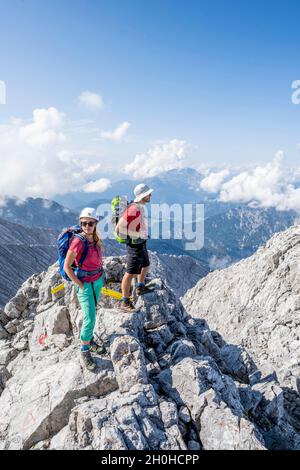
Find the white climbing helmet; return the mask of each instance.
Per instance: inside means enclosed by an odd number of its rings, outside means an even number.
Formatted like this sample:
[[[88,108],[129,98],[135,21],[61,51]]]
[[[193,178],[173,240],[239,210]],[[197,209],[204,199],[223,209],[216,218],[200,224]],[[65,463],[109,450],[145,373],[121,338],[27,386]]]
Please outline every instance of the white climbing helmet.
[[[99,217],[96,213],[96,210],[93,208],[84,208],[81,212],[79,218],[79,220],[84,217],[91,218],[97,221],[97,222],[99,221]]]

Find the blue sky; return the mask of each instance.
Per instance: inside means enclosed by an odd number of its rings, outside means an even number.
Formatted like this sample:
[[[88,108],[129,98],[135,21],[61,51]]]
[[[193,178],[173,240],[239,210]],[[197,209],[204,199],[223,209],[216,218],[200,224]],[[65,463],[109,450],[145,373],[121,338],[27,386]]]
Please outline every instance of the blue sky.
[[[278,150],[283,150],[287,165],[299,166],[300,107],[291,103],[291,82],[300,78],[299,17],[300,3],[296,1],[214,0],[210,1],[156,0],[46,0],[1,0],[0,13],[0,80],[5,80],[7,87],[7,104],[0,106],[0,124],[7,123],[11,116],[31,120],[33,109],[54,107],[65,114],[67,122],[65,133],[83,148],[88,148],[116,167],[132,161],[137,153],[146,153],[156,141],[185,140],[189,146],[186,164],[196,166],[200,164],[237,166],[263,164],[270,161]],[[95,139],[96,129],[112,130],[125,120],[131,124],[124,141],[114,142]],[[98,110],[84,109],[78,104],[78,96],[87,89],[102,96],[104,107]],[[80,133],[74,129],[79,124],[83,128]],[[95,130],[89,134],[89,126]]]

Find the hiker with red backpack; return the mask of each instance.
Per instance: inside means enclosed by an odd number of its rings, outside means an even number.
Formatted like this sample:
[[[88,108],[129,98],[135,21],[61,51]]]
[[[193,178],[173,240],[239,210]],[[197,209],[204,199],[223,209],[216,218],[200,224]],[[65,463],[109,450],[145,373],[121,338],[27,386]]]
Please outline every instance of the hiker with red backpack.
[[[103,284],[104,276],[102,260],[102,243],[97,232],[97,224],[99,219],[94,208],[84,208],[79,217],[80,226],[76,226],[66,230],[59,236],[58,242],[60,269],[62,276],[69,281],[73,281],[79,302],[81,306],[83,315],[83,322],[80,335],[81,343],[81,355],[84,365],[90,370],[96,369],[96,364],[90,352],[101,354],[105,352],[104,346],[96,343],[93,336],[96,319],[96,314],[97,304],[100,297]]]
[[[140,184],[134,188],[135,199],[128,206],[120,217],[116,225],[115,234],[119,242],[125,241],[127,246],[127,268],[121,284],[122,292],[122,299],[117,303],[120,310],[127,312],[132,312],[136,311],[129,297],[132,279],[137,277],[136,292],[137,295],[143,295],[154,290],[146,286],[144,281],[150,265],[149,257],[146,244],[149,237],[147,224],[144,211],[144,205],[150,201],[151,195],[154,190],[150,188],[145,184]]]

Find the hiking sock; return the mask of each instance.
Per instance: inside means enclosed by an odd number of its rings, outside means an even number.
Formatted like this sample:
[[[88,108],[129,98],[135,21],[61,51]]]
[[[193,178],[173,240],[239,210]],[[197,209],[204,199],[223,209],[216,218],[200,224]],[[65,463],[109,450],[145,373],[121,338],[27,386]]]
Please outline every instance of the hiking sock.
[[[81,351],[84,352],[88,351],[90,348],[90,344],[86,345],[81,345]]]
[[[145,283],[143,282],[138,282],[136,285],[136,287],[144,287],[145,285]]]
[[[121,301],[125,302],[129,300],[129,297],[123,297],[122,296]]]

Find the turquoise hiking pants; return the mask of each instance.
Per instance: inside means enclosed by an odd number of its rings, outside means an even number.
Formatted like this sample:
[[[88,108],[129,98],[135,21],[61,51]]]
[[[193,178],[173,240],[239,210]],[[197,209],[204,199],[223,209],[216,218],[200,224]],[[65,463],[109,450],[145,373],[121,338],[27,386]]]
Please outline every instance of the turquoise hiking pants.
[[[93,334],[96,321],[96,307],[99,299],[101,295],[101,290],[103,286],[103,275],[97,281],[93,282],[84,282],[83,290],[76,285],[76,289],[77,295],[83,314],[83,322],[80,337],[81,341],[86,342],[91,341]]]

